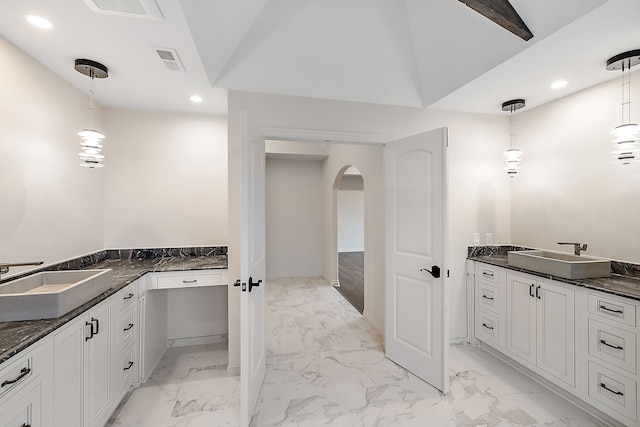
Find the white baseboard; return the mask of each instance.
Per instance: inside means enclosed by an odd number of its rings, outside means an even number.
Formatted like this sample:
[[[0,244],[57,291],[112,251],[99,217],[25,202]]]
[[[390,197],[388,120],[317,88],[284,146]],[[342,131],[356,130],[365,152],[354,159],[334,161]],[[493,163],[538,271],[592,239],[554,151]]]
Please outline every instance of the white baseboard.
[[[340,287],[340,283],[339,280],[332,280],[331,283],[332,286],[336,287]]]
[[[193,345],[213,344],[225,342],[229,339],[227,334],[221,334],[219,335],[212,335],[208,336],[192,337],[172,339],[168,339],[168,348],[188,346]]]

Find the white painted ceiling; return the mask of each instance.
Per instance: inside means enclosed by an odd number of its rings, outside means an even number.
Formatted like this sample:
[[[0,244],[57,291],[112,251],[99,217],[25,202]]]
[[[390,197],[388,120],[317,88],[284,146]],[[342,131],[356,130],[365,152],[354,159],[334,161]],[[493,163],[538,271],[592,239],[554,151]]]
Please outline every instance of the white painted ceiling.
[[[95,100],[108,107],[226,115],[228,89],[414,107],[500,114],[500,104],[511,98],[525,98],[530,108],[619,76],[604,69],[606,60],[617,53],[640,48],[640,0],[510,0],[535,36],[526,42],[455,0],[155,0],[163,18],[159,20],[94,12],[84,0],[1,0],[0,5],[0,34],[76,87],[88,93],[89,79],[73,70],[75,58],[89,58],[109,66],[109,79],[95,81]],[[175,48],[186,71],[168,71],[152,47]],[[38,14],[52,21],[54,28],[45,32],[26,23],[24,14]],[[561,90],[549,90],[549,83],[562,77],[570,82]],[[197,93],[205,99],[200,105],[191,103],[188,97]],[[106,2],[129,2],[134,0],[102,0]]]

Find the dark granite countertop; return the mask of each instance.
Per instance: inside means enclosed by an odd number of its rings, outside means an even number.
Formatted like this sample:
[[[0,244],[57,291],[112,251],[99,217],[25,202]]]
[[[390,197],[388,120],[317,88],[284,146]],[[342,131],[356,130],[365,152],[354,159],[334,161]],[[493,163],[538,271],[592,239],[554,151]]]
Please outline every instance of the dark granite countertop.
[[[505,247],[505,250],[494,249],[488,250],[471,250],[470,248],[468,259],[505,268],[511,270],[520,272],[585,288],[599,291],[636,300],[640,301],[640,276],[637,275],[640,270],[640,266],[633,264],[612,261],[612,268],[613,272],[611,277],[596,278],[588,279],[569,279],[536,272],[512,266],[508,264],[507,255],[507,250],[521,250],[526,248],[514,247]]]
[[[93,255],[84,258],[81,262],[73,264],[66,263],[60,264],[60,268],[46,268],[47,270],[80,268],[112,269],[113,277],[113,283],[112,288],[79,307],[58,318],[10,322],[0,322],[0,363],[4,362],[29,346],[101,302],[147,273],[156,272],[219,269],[227,269],[227,261],[226,248],[222,251],[213,251],[204,255],[193,256],[193,254],[143,254],[127,251],[127,258],[108,259],[114,257],[113,253],[108,254],[105,250],[97,256]],[[145,256],[145,258],[128,258],[136,255]]]

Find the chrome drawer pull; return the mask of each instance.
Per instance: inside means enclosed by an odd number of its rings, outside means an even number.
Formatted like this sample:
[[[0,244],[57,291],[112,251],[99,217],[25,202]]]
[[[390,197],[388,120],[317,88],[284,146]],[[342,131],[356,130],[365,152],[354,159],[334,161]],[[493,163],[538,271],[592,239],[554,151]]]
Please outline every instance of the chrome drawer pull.
[[[124,332],[131,330],[134,326],[134,324],[133,323],[129,323],[128,327],[123,329],[123,331],[126,331]]]
[[[134,364],[135,363],[131,361],[127,364],[129,365],[122,370],[126,371],[129,370]]]
[[[31,425],[26,423],[23,423],[21,427],[31,427]]]
[[[614,313],[623,314],[623,310],[616,310],[608,308],[602,305],[599,306],[600,309],[608,311]]]
[[[493,330],[494,330],[494,328],[490,326],[486,325],[488,324],[483,323],[482,326],[488,329]]]
[[[619,346],[615,346],[608,343],[604,340],[600,340],[600,343],[607,346],[612,348],[615,349],[620,350],[624,350],[624,348]]]
[[[31,368],[25,367],[21,369],[19,376],[12,380],[5,380],[0,386],[0,387],[4,387],[8,385],[14,384],[21,380],[31,372]]]
[[[600,386],[601,387],[610,392],[617,395],[624,396],[624,393],[617,391],[615,391],[609,388],[603,383],[601,383]]]
[[[125,300],[131,299],[134,295],[133,293],[130,293],[126,296],[122,298]]]
[[[482,298],[486,298],[485,299],[493,301],[494,299],[494,298],[486,296],[487,295],[482,295]]]
[[[493,278],[494,276],[494,274],[492,273],[488,273],[484,271],[482,272],[483,276],[488,277],[489,277]]]
[[[192,279],[194,280],[183,280],[182,282],[185,284],[192,283],[196,283],[197,281],[197,279]]]

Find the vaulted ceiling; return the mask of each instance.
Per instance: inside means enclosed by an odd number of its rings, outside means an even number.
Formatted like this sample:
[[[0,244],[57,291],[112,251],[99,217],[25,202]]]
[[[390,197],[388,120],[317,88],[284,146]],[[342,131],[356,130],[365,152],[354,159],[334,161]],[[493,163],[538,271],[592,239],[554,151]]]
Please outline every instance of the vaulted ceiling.
[[[0,5],[0,34],[75,86],[87,93],[89,80],[73,69],[74,58],[89,58],[109,66],[110,78],[95,82],[95,98],[109,107],[221,114],[226,114],[226,90],[237,90],[414,107],[490,113],[498,114],[501,102],[513,98],[525,98],[532,107],[618,76],[603,67],[608,56],[640,47],[639,0],[510,0],[534,36],[527,42],[456,0],[155,0],[162,19],[149,19],[142,14],[97,13],[92,0],[1,0]],[[157,48],[174,49],[183,69],[170,71],[156,53]],[[29,13],[45,16],[55,27],[47,32],[30,27],[22,16]],[[570,85],[559,91],[548,90],[549,82],[561,78],[568,80]],[[130,4],[140,0],[97,0],[102,6]],[[203,104],[192,104],[187,98],[196,92],[204,98]]]

